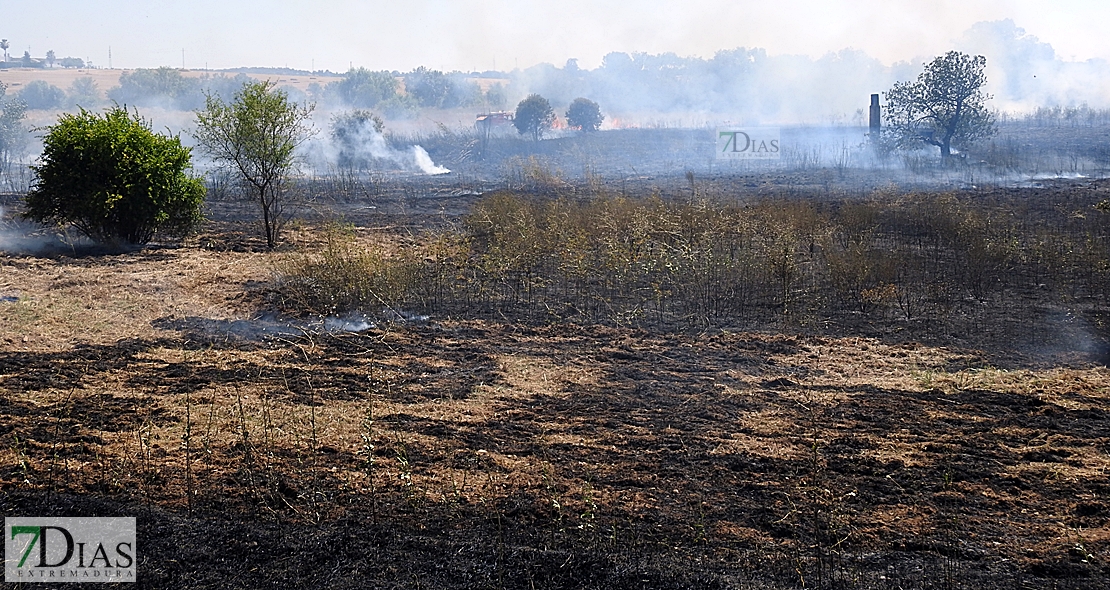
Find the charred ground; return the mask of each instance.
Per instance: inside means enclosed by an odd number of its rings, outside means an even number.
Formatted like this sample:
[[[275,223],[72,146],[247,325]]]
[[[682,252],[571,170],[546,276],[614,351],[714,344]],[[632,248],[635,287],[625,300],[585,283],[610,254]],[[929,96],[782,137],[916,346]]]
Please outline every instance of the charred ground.
[[[257,587],[274,583],[331,587],[682,588],[720,587],[971,588],[1101,588],[1110,577],[1109,381],[1104,362],[1103,292],[1020,278],[983,300],[958,300],[939,324],[910,323],[890,308],[823,307],[801,320],[776,316],[773,306],[746,325],[638,326],[609,321],[555,320],[507,305],[436,313],[426,322],[387,322],[363,333],[332,332],[311,317],[287,317],[275,303],[274,276],[284,258],[320,245],[322,220],[339,212],[364,241],[419,244],[428,233],[456,226],[488,187],[445,180],[379,184],[363,196],[323,201],[292,230],[287,252],[265,253],[239,204],[213,202],[209,229],[192,244],[122,254],[9,256],[0,257],[0,294],[18,297],[0,304],[0,503],[4,514],[138,516],[141,583],[151,587]],[[720,198],[734,191],[841,206],[865,195],[834,192],[818,173],[784,182],[765,176],[620,180],[607,189],[668,199]],[[1030,220],[1067,220],[1105,197],[1106,185],[1086,182],[965,193],[989,211],[1011,210]],[[575,197],[600,189],[547,176],[526,187],[534,198]],[[1061,321],[1031,323],[1029,309]]]

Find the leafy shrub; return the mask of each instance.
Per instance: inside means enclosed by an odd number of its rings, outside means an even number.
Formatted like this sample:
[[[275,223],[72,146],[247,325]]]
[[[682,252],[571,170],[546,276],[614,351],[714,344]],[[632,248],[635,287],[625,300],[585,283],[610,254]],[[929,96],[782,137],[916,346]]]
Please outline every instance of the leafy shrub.
[[[35,80],[30,82],[16,94],[16,97],[24,103],[29,110],[44,110],[57,109],[64,106],[66,95],[63,90],[42,80]]]
[[[567,124],[571,127],[580,129],[585,132],[590,132],[597,131],[604,119],[599,106],[597,103],[585,98],[576,98],[570,105],[566,115]]]
[[[48,128],[40,165],[33,167],[36,178],[27,196],[25,217],[41,223],[71,224],[84,234],[100,243],[146,244],[157,233],[177,237],[187,234],[199,224],[205,189],[201,179],[189,176],[190,149],[182,146],[178,138],[152,133],[149,123],[121,107],[114,107],[101,116],[82,109],[78,114],[62,114],[57,124]]]
[[[204,105],[204,99],[200,80],[183,76],[179,70],[167,67],[162,67],[155,69],[138,69],[130,73],[124,72],[119,79],[119,86],[112,88],[108,91],[108,98],[120,104],[143,106],[153,106],[183,110],[192,110]]]
[[[338,162],[341,167],[363,169],[367,168],[373,156],[373,150],[366,147],[376,141],[384,144],[384,138],[381,137],[385,127],[384,121],[372,112],[362,109],[356,110],[335,115],[331,119],[330,134],[338,151]]]
[[[381,102],[394,97],[397,93],[398,82],[389,71],[371,71],[361,67],[349,70],[342,81],[334,82],[328,85],[341,99],[345,104],[357,108],[373,108]]]
[[[69,87],[67,95],[67,101],[69,105],[77,105],[88,108],[96,105],[101,102],[100,92],[98,86],[93,78],[89,77],[82,77],[74,80]]]

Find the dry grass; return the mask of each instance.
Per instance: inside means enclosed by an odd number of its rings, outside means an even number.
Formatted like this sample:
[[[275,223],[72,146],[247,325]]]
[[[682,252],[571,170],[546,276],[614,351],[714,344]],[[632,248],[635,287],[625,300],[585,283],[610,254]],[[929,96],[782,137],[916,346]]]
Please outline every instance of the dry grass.
[[[8,345],[27,350],[64,350],[79,344],[105,345],[129,338],[151,338],[157,333],[150,325],[157,318],[196,316],[216,319],[246,317],[254,310],[242,301],[245,285],[251,281],[269,281],[272,276],[274,255],[252,253],[217,252],[191,248],[182,250],[156,250],[111,256],[71,258],[0,257],[0,293],[17,293],[20,301],[0,306],[0,332]]]
[[[250,320],[257,312],[256,288],[288,254],[215,252],[189,247],[90,258],[0,257],[0,295],[18,290],[20,301],[0,304],[0,487],[6,493],[60,491],[152,505],[183,514],[225,514],[317,524],[357,516],[443,539],[503,537],[508,545],[598,551],[611,556],[646,555],[725,576],[761,576],[772,561],[809,578],[838,559],[867,554],[933,556],[949,550],[966,576],[1036,577],[1053,570],[1068,579],[1106,579],[1103,557],[1110,549],[1106,412],[1110,409],[1110,372],[1101,366],[996,369],[982,352],[877,338],[713,332],[683,335],[590,325],[530,325],[436,318],[427,326],[394,326],[361,334],[314,332],[243,340],[219,333],[220,320]],[[1077,535],[1098,561],[1074,560]],[[737,564],[771,555],[754,571]]]

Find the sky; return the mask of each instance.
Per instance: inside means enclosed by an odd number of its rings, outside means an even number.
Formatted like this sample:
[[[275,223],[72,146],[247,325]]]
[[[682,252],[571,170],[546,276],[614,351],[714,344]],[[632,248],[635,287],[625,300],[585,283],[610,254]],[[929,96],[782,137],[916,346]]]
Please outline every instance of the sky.
[[[583,68],[594,69],[609,52],[673,52],[681,56],[711,57],[718,50],[759,47],[771,54],[800,54],[815,57],[847,48],[859,49],[888,65],[935,56],[951,49],[955,40],[976,22],[1009,19],[1053,48],[1060,60],[1110,59],[1110,2],[1085,0],[894,0],[872,1],[822,0],[703,0],[667,1],[564,0],[554,1],[502,0],[447,0],[365,1],[341,0],[172,0],[56,0],[0,6],[0,37],[10,41],[9,55],[42,57],[51,49],[59,57],[81,57],[100,67],[143,68],[164,66],[192,68],[283,67],[344,72],[353,67],[407,71],[421,65],[440,70],[513,70],[545,62],[561,66],[571,57]]]

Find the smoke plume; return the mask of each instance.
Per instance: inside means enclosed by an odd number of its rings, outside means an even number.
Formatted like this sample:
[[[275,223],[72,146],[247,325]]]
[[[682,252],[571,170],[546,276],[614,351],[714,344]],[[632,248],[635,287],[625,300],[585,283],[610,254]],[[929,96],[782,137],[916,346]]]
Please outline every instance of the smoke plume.
[[[304,154],[310,165],[320,169],[337,164],[341,167],[366,170],[388,166],[411,172],[429,175],[449,174],[449,169],[435,164],[425,149],[419,145],[404,147],[395,147],[383,133],[384,124],[381,120],[367,111],[355,111],[333,116],[329,133],[325,136],[315,138]]]

